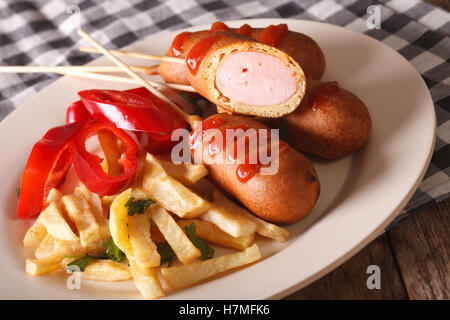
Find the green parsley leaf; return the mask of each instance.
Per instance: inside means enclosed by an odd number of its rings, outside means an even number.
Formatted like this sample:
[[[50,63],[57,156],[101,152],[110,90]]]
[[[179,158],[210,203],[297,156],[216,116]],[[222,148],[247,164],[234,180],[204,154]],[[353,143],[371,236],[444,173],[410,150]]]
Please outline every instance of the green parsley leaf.
[[[109,240],[103,244],[103,247],[106,247],[106,254],[108,258],[117,262],[121,262],[125,257],[125,254],[117,247],[112,239]]]
[[[198,237],[196,231],[195,223],[190,224],[184,227],[186,231],[188,237],[191,241],[200,251],[202,255],[200,259],[205,260],[212,258],[214,255],[214,249],[208,245],[205,241],[199,238]]]
[[[67,270],[70,272],[84,272],[85,268],[92,262],[92,257],[87,255],[81,257],[76,259],[67,265]]]
[[[175,253],[167,242],[164,243],[160,245],[158,245],[157,250],[161,257],[161,265],[167,262],[169,268],[171,265],[174,257],[176,257]]]
[[[128,215],[131,216],[135,214],[135,213],[142,214],[144,213],[147,208],[151,205],[155,203],[155,201],[149,198],[145,199],[141,199],[137,200],[133,197],[131,197],[127,202],[125,205],[128,209]]]
[[[281,119],[281,122],[279,130],[279,136],[282,140],[287,141],[288,141],[289,137],[288,127],[288,123],[286,119]]]

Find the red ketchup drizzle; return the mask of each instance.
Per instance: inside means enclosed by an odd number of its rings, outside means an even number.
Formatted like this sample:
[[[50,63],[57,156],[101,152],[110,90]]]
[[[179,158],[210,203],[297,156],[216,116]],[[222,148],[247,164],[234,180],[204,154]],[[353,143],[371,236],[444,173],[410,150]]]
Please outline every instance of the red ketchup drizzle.
[[[245,183],[251,179],[258,171],[260,167],[259,163],[254,164],[250,164],[244,163],[246,164],[240,164],[236,170],[236,174],[240,182]]]
[[[200,144],[203,136],[206,132],[207,130],[212,129],[217,129],[224,124],[225,124],[225,120],[221,118],[212,118],[202,121],[202,125],[195,128],[190,135],[190,139],[189,141],[191,150],[195,150]]]
[[[196,75],[199,67],[206,54],[214,43],[217,40],[218,36],[212,36],[201,40],[192,47],[187,56],[186,59],[187,66],[192,75]]]
[[[229,30],[229,27],[224,23],[220,21],[217,21],[211,25],[210,32],[225,31]]]
[[[247,24],[245,24],[240,27],[240,28],[235,31],[236,33],[245,36],[250,37],[253,30],[252,27]]]
[[[261,166],[260,162],[259,161],[259,154],[257,154],[257,156],[258,162],[253,164],[249,163],[249,155],[246,155],[246,159],[245,163],[239,165],[236,171],[236,174],[240,182],[245,183],[253,177],[258,171]],[[289,148],[288,144],[280,140],[279,143],[279,151],[278,156],[280,156],[285,153],[289,150]],[[269,148],[268,154],[269,156],[270,154],[271,150]],[[270,148],[269,141],[268,144],[268,149],[269,147]]]
[[[280,24],[276,26],[275,25],[271,25],[265,28],[258,37],[257,40],[272,46],[276,46],[284,37],[288,32],[288,29],[287,24]]]
[[[227,141],[226,132],[228,130],[235,130],[242,129],[244,132],[250,128],[247,124],[242,124],[244,125],[239,125],[221,128],[219,130],[222,136],[222,140],[221,143],[215,140],[217,136],[213,136],[208,146],[208,152],[212,157],[223,151],[221,150],[227,148],[233,144],[234,150],[233,158],[230,156],[229,160],[236,160],[238,155],[238,150],[237,137],[234,137],[234,141]],[[248,136],[244,137],[247,141]],[[244,145],[247,147],[247,144]]]
[[[172,55],[176,57],[177,56],[178,56],[182,53],[183,49],[183,44],[185,40],[189,37],[191,33],[189,32],[182,32],[175,37],[172,43]]]
[[[309,99],[309,104],[315,112],[318,109],[324,113],[326,112],[325,107],[326,103],[330,96],[338,92],[339,87],[338,82],[334,81],[335,82],[329,82],[323,83],[317,86],[311,93]]]

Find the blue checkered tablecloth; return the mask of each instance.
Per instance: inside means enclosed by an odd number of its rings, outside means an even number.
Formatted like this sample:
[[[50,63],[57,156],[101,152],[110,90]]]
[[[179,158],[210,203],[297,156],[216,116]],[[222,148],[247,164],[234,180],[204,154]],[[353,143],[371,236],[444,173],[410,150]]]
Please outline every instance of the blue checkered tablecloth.
[[[224,21],[245,18],[290,18],[320,21],[337,25],[366,34],[384,43],[400,53],[414,66],[424,79],[432,95],[437,116],[437,140],[431,164],[421,185],[398,219],[425,205],[437,202],[448,197],[450,189],[450,38],[450,14],[428,3],[417,0],[383,0],[379,1],[359,0],[324,1],[302,0],[292,1],[284,0],[249,1],[233,0],[174,0],[170,1],[144,0],[114,0],[110,1],[92,0],[38,0],[32,1],[0,0],[0,65],[80,65],[89,62],[95,56],[77,51],[82,42],[75,32],[76,24],[73,20],[80,18],[81,26],[87,30],[95,30],[92,35],[109,48],[118,48],[165,30],[173,30],[194,25],[208,24],[218,20]],[[56,80],[58,76],[49,74],[1,74],[0,79],[0,121],[38,91]],[[372,5],[379,5],[381,16],[381,29],[368,30],[366,23],[368,17],[367,8]],[[80,16],[71,14],[80,10]]]

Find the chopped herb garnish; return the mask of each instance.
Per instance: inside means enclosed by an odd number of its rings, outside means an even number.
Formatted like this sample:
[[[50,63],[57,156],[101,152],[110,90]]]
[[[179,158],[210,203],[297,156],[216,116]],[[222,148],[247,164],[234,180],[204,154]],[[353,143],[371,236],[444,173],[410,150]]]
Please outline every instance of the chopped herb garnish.
[[[21,188],[19,187],[18,186],[16,192],[17,190],[17,197],[20,198],[20,194]]]
[[[101,256],[83,255],[76,255],[72,256],[68,255],[63,258],[75,258],[72,262],[67,265],[67,272],[84,272],[85,268],[94,260],[105,260],[109,259],[117,262],[121,262],[125,258],[125,254],[116,246],[112,239],[104,243],[102,247],[106,247],[106,254]]]
[[[112,239],[110,239],[110,240],[104,243],[102,247],[106,247],[106,253],[107,257],[114,261],[121,262],[125,257],[125,256],[124,252],[121,251],[119,247],[117,247]]]
[[[288,141],[289,137],[288,127],[288,123],[286,119],[281,119],[281,122],[279,132],[279,136],[282,140],[287,141]]]
[[[128,215],[132,216],[136,213],[141,214],[143,214],[147,208],[151,205],[155,203],[155,201],[149,198],[145,199],[141,199],[137,200],[133,197],[131,197],[127,202],[125,205],[128,209]]]
[[[198,237],[196,231],[195,223],[190,224],[184,227],[186,231],[188,237],[191,241],[200,251],[202,255],[200,259],[205,260],[212,258],[214,255],[214,249],[208,245],[205,241],[199,238]]]
[[[93,258],[91,256],[85,255],[86,256],[82,256],[76,259],[67,265],[67,271],[70,272],[84,272],[85,268],[91,263]]]
[[[167,262],[169,268],[171,266],[173,259],[176,256],[174,252],[170,246],[166,241],[164,244],[158,245],[157,250],[161,257],[161,265]]]

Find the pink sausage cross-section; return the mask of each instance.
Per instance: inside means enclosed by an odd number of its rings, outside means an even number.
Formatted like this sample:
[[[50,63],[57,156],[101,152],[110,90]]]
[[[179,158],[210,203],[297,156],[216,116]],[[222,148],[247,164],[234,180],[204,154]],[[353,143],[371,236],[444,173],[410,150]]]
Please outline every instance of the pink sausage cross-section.
[[[259,52],[238,52],[225,56],[222,60],[216,72],[216,87],[223,95],[234,101],[255,106],[266,106],[279,104],[288,100],[297,91],[297,82],[291,69],[286,66],[281,60],[271,55]]]

